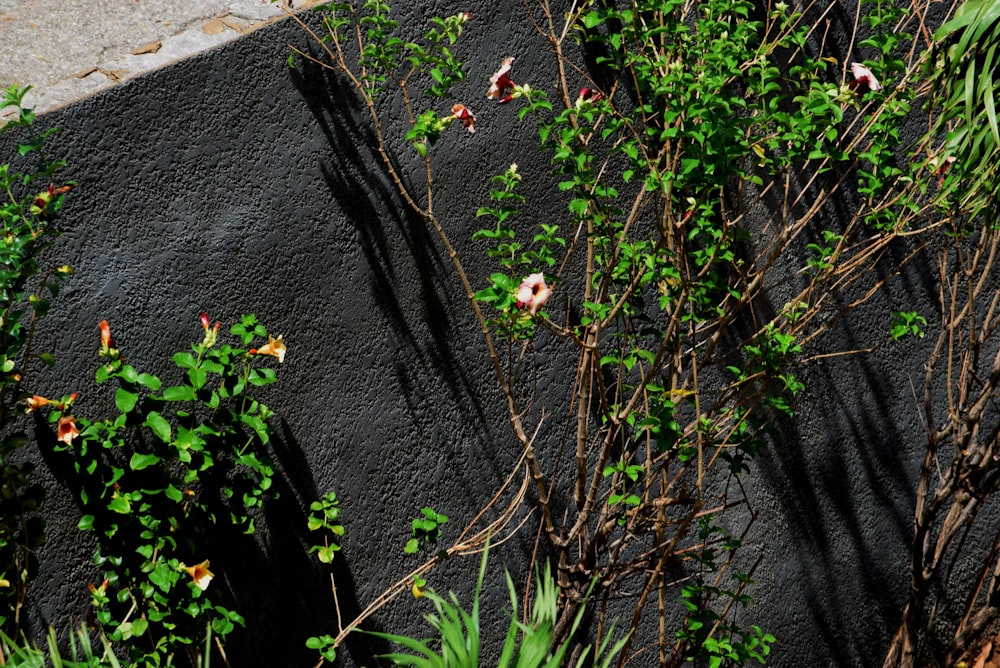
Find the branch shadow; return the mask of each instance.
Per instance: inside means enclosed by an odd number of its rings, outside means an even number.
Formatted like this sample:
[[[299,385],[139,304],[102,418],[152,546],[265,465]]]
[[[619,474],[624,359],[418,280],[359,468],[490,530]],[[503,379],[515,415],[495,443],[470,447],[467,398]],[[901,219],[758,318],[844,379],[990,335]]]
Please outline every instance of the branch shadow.
[[[459,364],[452,340],[456,334],[445,284],[453,268],[442,258],[427,222],[401,200],[391,177],[376,149],[377,139],[363,101],[330,70],[307,62],[292,72],[292,80],[326,138],[333,159],[324,159],[320,165],[330,195],[344,217],[355,229],[357,241],[369,268],[369,291],[398,339],[442,376],[453,400],[467,416],[470,412],[482,426],[489,421],[477,397],[478,392],[464,368]],[[421,308],[419,326],[413,322],[413,309],[400,301],[401,283],[406,278],[398,272],[401,259],[416,270]],[[423,340],[419,331],[426,327],[431,340]],[[399,250],[399,240],[407,253],[404,259]],[[415,393],[407,392],[408,400],[415,399]],[[405,170],[396,164],[397,173],[404,174]],[[417,190],[407,183],[412,193]]]

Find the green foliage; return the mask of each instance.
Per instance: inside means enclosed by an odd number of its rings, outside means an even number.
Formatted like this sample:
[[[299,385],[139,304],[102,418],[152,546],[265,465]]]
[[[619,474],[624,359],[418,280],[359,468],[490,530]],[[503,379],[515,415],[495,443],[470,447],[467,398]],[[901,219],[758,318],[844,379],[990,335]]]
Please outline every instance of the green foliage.
[[[254,316],[245,316],[230,330],[243,347],[217,343],[218,331],[202,314],[203,340],[172,357],[176,370],[168,386],[156,375],[140,372],[126,362],[113,343],[107,323],[102,323],[101,355],[105,361],[96,371],[97,383],[115,382],[114,403],[118,413],[100,420],[70,414],[70,405],[60,402],[48,417],[59,424],[59,448],[70,457],[76,474],[80,501],[89,512],[79,520],[80,529],[94,533],[98,544],[93,562],[107,574],[103,585],[90,587],[96,616],[112,641],[127,644],[133,664],[147,666],[168,665],[179,650],[198,656],[198,647],[212,635],[221,642],[244,619],[223,603],[228,596],[209,569],[210,557],[217,560],[232,548],[230,526],[250,534],[254,529],[254,515],[270,492],[274,470],[265,448],[271,437],[270,410],[251,395],[252,389],[276,382],[275,370],[258,362],[268,354],[283,359],[284,343],[269,336]],[[335,506],[326,501],[324,521],[330,521]],[[258,348],[246,348],[260,336],[269,341]]]
[[[630,485],[636,483],[645,471],[645,467],[637,464],[629,465],[624,461],[620,461],[605,467],[602,473],[604,477],[614,476],[619,481],[616,489],[610,493],[607,501],[608,505],[613,507],[621,503],[624,509],[619,512],[617,520],[620,525],[626,524],[625,509],[634,508],[640,505],[642,500],[638,495],[628,493]]]
[[[404,547],[404,553],[413,554],[421,550],[430,551],[437,545],[441,535],[441,527],[450,520],[447,516],[439,513],[429,507],[421,508],[421,514],[411,521],[411,537]]]
[[[333,662],[336,658],[336,654],[335,639],[329,635],[322,635],[324,636],[311,637],[307,639],[306,644],[308,648],[317,650],[323,660]]]
[[[121,668],[123,664],[115,654],[110,642],[104,634],[98,634],[97,638],[99,642],[96,646],[92,638],[93,632],[84,625],[69,634],[69,655],[60,649],[55,630],[50,627],[46,639],[46,647],[41,649],[25,640],[18,642],[0,632],[0,652],[2,652],[4,665],[14,668],[46,668],[50,665],[54,668]],[[206,651],[204,660],[197,664],[197,668],[209,668],[210,662]]]
[[[452,50],[470,16],[464,12],[447,17],[433,17],[421,40],[405,41],[397,36],[400,25],[392,16],[390,4],[384,0],[365,0],[356,6],[352,3],[331,2],[319,6],[327,33],[321,40],[332,44],[343,59],[342,43],[349,40],[350,30],[354,32],[361,49],[357,63],[357,70],[352,72],[352,78],[374,104],[392,84],[407,90],[412,79],[421,78],[428,82],[423,94],[433,102],[452,97],[452,88],[466,79],[464,64],[455,55]],[[423,157],[456,118],[454,109],[451,116],[441,116],[431,108],[415,114],[413,106],[407,102],[411,125],[406,137]]]
[[[533,315],[519,303],[518,294],[525,270],[534,267],[552,268],[555,264],[557,250],[566,246],[566,240],[558,235],[559,225],[539,223],[539,231],[532,239],[530,246],[517,241],[513,221],[525,199],[516,190],[522,179],[516,164],[511,164],[503,173],[492,178],[503,187],[490,190],[490,197],[496,205],[480,207],[476,213],[476,217],[489,217],[495,219],[496,227],[477,230],[473,235],[473,240],[486,240],[491,244],[487,249],[487,256],[494,259],[507,271],[491,274],[489,286],[475,293],[474,299],[493,308],[497,315],[487,323],[495,329],[498,339],[508,341],[527,340],[534,332],[536,321]]]
[[[49,129],[39,133],[34,127],[35,113],[22,105],[29,88],[10,87],[4,90],[0,99],[0,111],[15,109],[18,115],[0,128],[0,134],[10,133],[16,143],[18,159],[0,165],[0,221],[2,228],[0,239],[0,463],[0,628],[13,635],[19,633],[20,612],[25,602],[28,586],[37,573],[36,551],[44,541],[44,523],[40,511],[45,492],[33,478],[34,468],[30,462],[17,461],[15,455],[27,441],[23,428],[22,401],[26,396],[22,389],[29,379],[32,363],[37,359],[50,366],[55,363],[52,354],[32,351],[32,342],[39,319],[46,315],[64,280],[73,270],[67,266],[44,270],[36,260],[55,234],[53,222],[62,206],[69,185],[56,185],[56,173],[65,161],[51,159],[44,152],[46,140],[57,130]]]
[[[726,535],[725,530],[716,524],[713,515],[699,519],[699,534],[703,546],[693,559],[705,568],[705,572],[696,573],[690,582],[681,588],[682,600],[689,613],[685,626],[676,635],[692,652],[684,659],[712,667],[742,665],[750,659],[764,665],[770,652],[770,645],[777,641],[773,635],[763,632],[759,626],[753,625],[748,629],[743,629],[732,620],[734,616],[723,616],[717,610],[732,607],[746,607],[752,600],[744,591],[752,582],[748,574],[736,574],[734,578],[737,587],[730,589],[720,586],[721,575],[709,582],[705,574],[716,572],[720,559],[719,552],[732,552],[740,547],[739,541]]]
[[[50,665],[54,668],[121,668],[121,663],[114,653],[105,635],[99,635],[99,645],[95,648],[89,629],[82,627],[74,631],[69,637],[70,644],[67,658],[59,648],[55,630],[50,627],[46,639],[46,649],[41,649],[25,641],[19,642],[0,632],[0,650],[4,658],[3,664],[15,668],[46,668]]]
[[[822,230],[823,240],[822,244],[813,243],[807,244],[806,248],[810,253],[810,257],[807,261],[810,272],[814,277],[818,277],[831,270],[835,267],[837,248],[843,239],[843,235],[837,234],[829,230]]]
[[[344,535],[344,527],[339,523],[340,511],[340,502],[337,498],[335,492],[330,491],[320,499],[310,504],[310,514],[308,520],[308,529],[313,532],[321,532],[324,540],[323,545],[314,545],[310,547],[310,554],[315,553],[321,562],[327,564],[332,562],[336,551],[340,551],[339,539]]]
[[[974,0],[975,21],[961,12],[942,34],[963,47],[949,52],[952,70],[971,73],[961,94],[925,87],[921,67],[937,65],[914,44],[910,10],[890,0],[862,0],[866,37],[848,49],[854,64],[827,56],[814,20],[829,6],[776,3],[766,12],[750,0],[576,2],[562,14],[543,2],[526,9],[555,59],[553,81],[525,83],[544,69],[514,71],[515,51],[490,78],[487,97],[510,107],[503,131],[526,143],[531,129],[551,170],[525,189],[515,164],[494,177],[488,201],[475,212],[484,222],[472,237],[496,266],[471,279],[435,208],[437,155],[429,151],[456,118],[437,107],[438,84],[481,98],[487,72],[470,92],[423,48],[396,37],[406,29],[366,2],[357,11],[339,3],[330,15],[331,68],[350,78],[368,108],[386,169],[406,203],[438,236],[470,301],[535,489],[541,530],[560,563],[560,614],[571,616],[596,575],[605,595],[634,595],[636,626],[652,594],[677,585],[685,613],[680,632],[662,630],[658,645],[667,666],[695,660],[712,666],[764,661],[775,638],[753,625],[736,626],[733,611],[749,603],[750,576],[737,574],[734,588],[721,586],[741,543],[718,531],[706,508],[728,509],[746,504],[740,478],[764,446],[775,419],[789,417],[804,386],[799,368],[809,360],[857,351],[827,350],[825,332],[876,294],[889,280],[881,274],[887,249],[909,236],[923,241],[943,227],[958,236],[988,201],[996,202],[996,168],[956,153],[963,138],[978,133],[977,160],[999,136],[992,114],[993,50],[969,58],[973,45],[991,44],[999,13]],[[405,134],[423,159],[418,186],[398,171],[399,155],[390,138]],[[436,621],[463,644],[474,632],[451,602],[440,599]],[[932,131],[911,144],[901,129],[919,107],[929,93]],[[905,309],[895,315],[890,339],[922,334],[926,320]],[[412,642],[423,666],[452,659]],[[438,19],[424,36],[427,44],[444,43],[446,19]],[[555,204],[563,214],[534,224],[534,206]],[[961,110],[971,126],[972,99],[983,101],[975,130],[962,130]],[[417,528],[418,521],[406,551],[417,552],[432,541]],[[363,56],[353,63],[343,48],[349,34]],[[458,19],[446,45],[460,49]],[[777,289],[787,304],[775,314],[771,298]],[[569,396],[571,405],[563,416],[549,411]],[[679,578],[664,565],[680,563],[688,578]],[[555,367],[573,355],[576,368]],[[938,112],[939,93],[951,100]],[[402,122],[390,135],[382,126]]]
[[[936,57],[927,63],[927,73],[939,97],[942,113],[936,119],[935,134],[947,133],[944,144],[932,147],[934,163],[931,172],[942,174],[942,206],[957,206],[970,211],[971,215],[996,216],[1000,188],[995,167],[997,150],[1000,146],[1000,128],[997,121],[997,89],[1000,83],[1000,5],[990,0],[966,0],[959,7],[954,17],[935,32]],[[954,159],[953,165],[944,161]]]
[[[439,637],[435,641],[418,639],[402,635],[367,632],[371,635],[402,646],[411,653],[394,653],[382,656],[397,665],[418,668],[479,668],[481,643],[480,598],[488,557],[488,547],[484,551],[474,591],[471,611],[463,608],[453,592],[446,598],[427,588],[425,599],[432,603],[435,611],[424,617]],[[512,607],[509,615],[511,619],[497,664],[498,668],[557,668],[562,665],[570,645],[569,640],[553,647],[559,615],[558,588],[547,564],[543,574],[536,573],[536,588],[529,620],[525,623],[518,620],[518,598],[509,573],[505,576]],[[624,639],[609,647],[610,633],[596,649],[592,665],[604,668],[610,665],[624,645]],[[582,606],[572,622],[570,636],[579,628],[585,611]],[[575,666],[579,668],[586,665],[592,648],[588,647],[581,654]]]
[[[924,328],[927,326],[927,320],[915,311],[901,311],[893,313],[894,319],[891,326],[890,333],[893,339],[898,339],[908,336],[914,336],[918,338],[923,338],[925,334]]]

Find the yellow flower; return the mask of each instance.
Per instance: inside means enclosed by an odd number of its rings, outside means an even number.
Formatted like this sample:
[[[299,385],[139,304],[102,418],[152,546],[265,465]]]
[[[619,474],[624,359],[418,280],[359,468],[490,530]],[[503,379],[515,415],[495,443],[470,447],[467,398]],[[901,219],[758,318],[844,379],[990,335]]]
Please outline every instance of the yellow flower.
[[[206,590],[214,576],[214,575],[209,569],[210,561],[206,560],[196,565],[188,567],[182,565],[184,569],[191,577],[197,587],[203,591]]]
[[[280,363],[283,363],[286,350],[286,346],[282,340],[281,334],[277,338],[269,337],[269,343],[258,349],[249,350],[250,354],[269,355],[276,357]]]

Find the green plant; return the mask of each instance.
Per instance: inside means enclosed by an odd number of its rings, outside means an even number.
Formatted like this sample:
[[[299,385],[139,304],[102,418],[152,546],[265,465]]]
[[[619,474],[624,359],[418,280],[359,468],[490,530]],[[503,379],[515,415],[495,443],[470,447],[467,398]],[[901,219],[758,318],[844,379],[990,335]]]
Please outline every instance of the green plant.
[[[3,663],[14,668],[45,668],[50,665],[54,668],[121,668],[121,663],[114,653],[105,635],[99,635],[99,645],[95,649],[89,628],[82,626],[69,635],[69,658],[65,657],[58,644],[55,630],[50,627],[46,639],[46,648],[42,649],[29,643],[25,640],[18,642],[4,634],[0,634],[0,650],[3,656]]]
[[[44,543],[44,522],[40,512],[45,492],[33,477],[34,469],[30,462],[16,461],[15,454],[28,442],[23,429],[24,387],[35,363],[55,364],[52,354],[34,352],[32,344],[39,319],[45,316],[62,282],[73,271],[68,265],[44,271],[37,258],[55,234],[54,222],[70,185],[56,185],[56,174],[65,162],[45,155],[45,142],[56,130],[36,131],[34,111],[22,105],[29,88],[10,87],[4,90],[0,102],[0,112],[13,108],[17,117],[0,127],[0,135],[9,133],[15,141],[19,161],[0,164],[0,221],[2,228],[0,239],[0,629],[17,636],[28,589],[37,572],[36,550]],[[40,397],[28,398],[28,411]]]
[[[324,541],[322,545],[314,545],[309,549],[310,554],[315,553],[320,561],[325,564],[330,564],[333,560],[335,552],[340,550],[339,539],[344,535],[344,527],[339,523],[340,511],[340,502],[337,498],[335,492],[330,491],[320,499],[310,504],[310,514],[308,520],[308,529],[313,532],[322,532]]]
[[[776,638],[755,625],[746,630],[736,623],[732,610],[749,605],[753,601],[746,591],[752,583],[750,574],[735,573],[736,588],[732,589],[722,586],[726,569],[719,569],[719,550],[712,545],[711,537],[717,535],[723,538],[720,546],[722,553],[732,552],[740,547],[740,541],[726,536],[725,530],[714,523],[714,516],[710,515],[699,519],[699,534],[703,546],[692,559],[704,568],[703,572],[695,572],[690,582],[682,586],[681,593],[688,615],[685,626],[677,632],[681,647],[687,647],[688,654],[684,660],[698,662],[713,668],[725,665],[742,665],[750,659],[763,665]],[[713,580],[707,580],[713,574]]]
[[[69,634],[69,650],[67,658],[66,652],[60,649],[55,630],[50,627],[46,636],[46,645],[44,650],[24,640],[18,642],[0,632],[0,653],[2,653],[2,663],[13,668],[45,668],[50,665],[54,668],[121,668],[123,664],[115,654],[110,642],[104,634],[98,634],[98,644],[96,648],[92,638],[93,632],[87,626],[82,626]],[[208,653],[210,642],[209,637],[203,662],[198,664],[198,668],[210,668]]]
[[[997,120],[997,72],[1000,68],[997,46],[1000,42],[1000,6],[989,0],[964,0],[953,17],[936,31],[934,57],[928,64],[927,74],[931,84],[939,93],[936,101],[941,112],[935,119],[935,134],[945,134],[945,142],[932,146],[926,165],[928,173],[938,177],[946,205],[954,206],[968,213],[971,219],[977,216],[996,217],[1000,187],[993,164],[1000,145],[1000,127]]]
[[[462,607],[454,593],[445,598],[428,588],[423,596],[434,606],[434,612],[424,616],[439,637],[436,641],[422,640],[402,635],[373,632],[368,634],[404,646],[411,654],[395,653],[382,656],[398,666],[411,666],[415,668],[476,668],[480,666],[481,633],[480,614],[480,594],[485,576],[489,550],[488,546],[484,549],[474,590],[472,608],[468,611]],[[547,564],[544,573],[536,575],[536,587],[530,617],[524,622],[518,620],[518,599],[510,574],[505,574],[512,607],[511,618],[497,664],[498,668],[557,668],[563,665],[571,643],[565,641],[555,647],[559,614],[558,598],[559,590]],[[596,648],[586,647],[573,665],[579,668],[587,664],[606,668],[624,646],[624,638],[610,647],[610,634]],[[582,605],[573,622],[570,635],[579,628],[584,612]],[[592,648],[595,654],[591,664],[586,663]]]
[[[55,403],[48,419],[57,425],[58,450],[68,454],[76,471],[79,499],[88,513],[79,520],[80,529],[94,532],[98,546],[93,561],[107,576],[100,586],[90,586],[96,616],[112,641],[127,644],[133,665],[158,666],[178,661],[178,652],[188,652],[192,665],[208,659],[202,650],[212,637],[221,653],[224,639],[244,619],[224,603],[228,597],[210,570],[210,559],[224,558],[235,538],[227,527],[253,533],[255,512],[270,493],[274,470],[265,449],[271,437],[270,410],[253,397],[253,389],[276,382],[276,370],[259,362],[268,356],[283,362],[286,346],[280,337],[271,337],[252,315],[243,316],[230,330],[238,345],[218,342],[219,327],[202,314],[203,339],[172,358],[176,369],[167,386],[157,375],[141,372],[126,363],[107,322],[100,323],[102,364],[95,373],[98,384],[114,381],[113,401],[118,412],[107,419],[84,419],[73,402]],[[258,338],[267,343],[251,347]]]
[[[633,0],[623,3],[579,2],[566,9],[542,0],[525,8],[553,62],[554,81],[535,83],[536,72],[518,73],[516,53],[471,91],[463,78],[449,79],[449,91],[511,104],[504,132],[525,143],[532,132],[551,172],[530,186],[543,197],[530,200],[516,165],[495,164],[490,202],[476,212],[489,222],[473,235],[498,267],[472,279],[435,204],[443,133],[476,120],[443,110],[436,91],[412,85],[425,68],[419,52],[403,57],[403,31],[384,2],[332,3],[325,12],[324,59],[296,52],[335,71],[354,87],[369,113],[377,149],[402,199],[436,233],[480,328],[534,496],[544,548],[557,556],[558,609],[553,646],[566,642],[596,574],[602,595],[628,595],[636,607],[628,628],[637,628],[644,614],[659,614],[659,665],[676,666],[693,659],[724,666],[766,660],[774,637],[734,616],[749,603],[750,574],[737,574],[735,587],[723,587],[746,530],[717,531],[754,518],[741,483],[778,418],[788,419],[804,386],[797,371],[811,360],[860,352],[829,347],[831,330],[877,295],[902,266],[882,262],[889,249],[946,235],[959,240],[962,221],[981,212],[972,196],[959,195],[940,147],[953,116],[931,106],[928,134],[909,144],[899,128],[932,93],[922,80],[934,53],[915,44],[924,14],[882,0],[863,3],[868,37],[850,36],[853,63],[828,57],[812,15],[831,5],[777,3],[766,12],[747,0]],[[884,342],[919,332],[926,323],[915,311],[902,310]],[[452,627],[464,618],[442,607],[436,619]],[[414,148],[420,175],[398,168]],[[788,306],[775,314],[771,301],[778,285]],[[577,360],[571,368],[547,366],[562,358],[554,350]],[[679,605],[683,620],[672,630],[666,622]],[[617,665],[634,657],[627,640]],[[558,202],[562,213],[533,211]],[[525,379],[556,378],[542,388]],[[932,171],[927,153],[940,158]],[[530,354],[544,344],[547,355]]]
[[[447,516],[437,512],[429,507],[423,507],[420,515],[411,521],[411,537],[404,547],[404,553],[413,554],[421,550],[430,551],[438,542],[441,535],[441,527],[450,520]]]
[[[336,552],[340,550],[339,540],[344,535],[344,527],[339,523],[341,510],[340,503],[335,492],[331,491],[318,500],[310,503],[310,512],[307,524],[309,531],[322,534],[323,544],[315,544],[309,549],[310,554],[315,554],[322,564],[331,564]],[[337,656],[333,637],[328,635],[307,638],[306,647],[317,650],[323,659],[333,662]],[[337,602],[335,581],[331,572],[330,579],[339,624],[340,618],[339,602]]]
[[[925,334],[924,329],[927,325],[926,319],[914,311],[895,312],[890,332],[891,336],[895,339],[899,339],[906,336],[914,336],[918,338],[923,338]]]

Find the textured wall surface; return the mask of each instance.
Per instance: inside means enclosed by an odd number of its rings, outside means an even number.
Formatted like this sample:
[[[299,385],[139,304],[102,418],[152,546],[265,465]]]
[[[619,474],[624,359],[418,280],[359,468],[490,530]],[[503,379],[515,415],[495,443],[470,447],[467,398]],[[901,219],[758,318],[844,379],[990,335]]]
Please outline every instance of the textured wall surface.
[[[353,94],[317,68],[287,69],[287,42],[305,43],[296,26],[285,20],[224,46],[42,117],[42,122],[63,128],[51,151],[68,157],[68,177],[78,181],[59,222],[65,231],[46,256],[77,270],[42,327],[40,347],[54,350],[59,364],[40,390],[81,391],[80,412],[107,399],[93,383],[100,319],[108,319],[129,363],[161,373],[169,356],[200,337],[199,312],[228,323],[250,311],[288,342],[288,354],[268,403],[281,417],[275,457],[281,469],[280,499],[267,507],[260,536],[211,559],[225,570],[234,589],[255,592],[244,604],[249,628],[233,635],[228,651],[233,666],[312,665],[303,638],[332,630],[334,617],[325,574],[304,552],[304,507],[331,488],[342,498],[347,536],[335,570],[344,614],[349,614],[414,565],[400,552],[418,508],[429,503],[460,526],[498,487],[518,458],[479,335],[453,270],[428,229],[399,205],[372,145],[369,126]],[[767,547],[748,615],[779,638],[770,666],[872,665],[879,662],[904,594],[913,479],[923,438],[910,388],[926,352],[918,342],[812,368],[794,425],[785,426],[749,480],[757,517],[747,543]],[[441,183],[452,238],[470,257],[481,251],[469,240],[491,176],[516,160],[527,175],[544,174],[547,165],[531,164],[529,132],[510,110],[475,103],[500,57],[517,49],[520,72],[541,73],[548,53],[525,21],[468,24],[469,95],[480,122],[477,134],[449,133],[440,149],[454,158],[454,178]],[[87,537],[74,529],[80,510],[59,482],[62,464],[41,443],[46,475],[51,477],[49,539],[31,613],[40,624],[87,617],[87,584],[97,579]],[[861,348],[883,337],[886,312],[904,302],[931,301],[933,292],[914,268],[837,342]],[[421,608],[405,600],[374,619],[372,629],[417,631]],[[452,563],[435,575],[437,588],[469,589],[475,562]],[[509,16],[520,4],[457,6],[436,3],[428,10],[443,14],[470,9],[476,17]],[[495,560],[523,567],[534,537],[532,531],[497,550]],[[488,627],[504,624],[502,581],[490,582]],[[368,663],[377,647],[361,637],[350,643],[344,665]],[[532,217],[559,216],[561,209],[551,203],[532,210]]]

